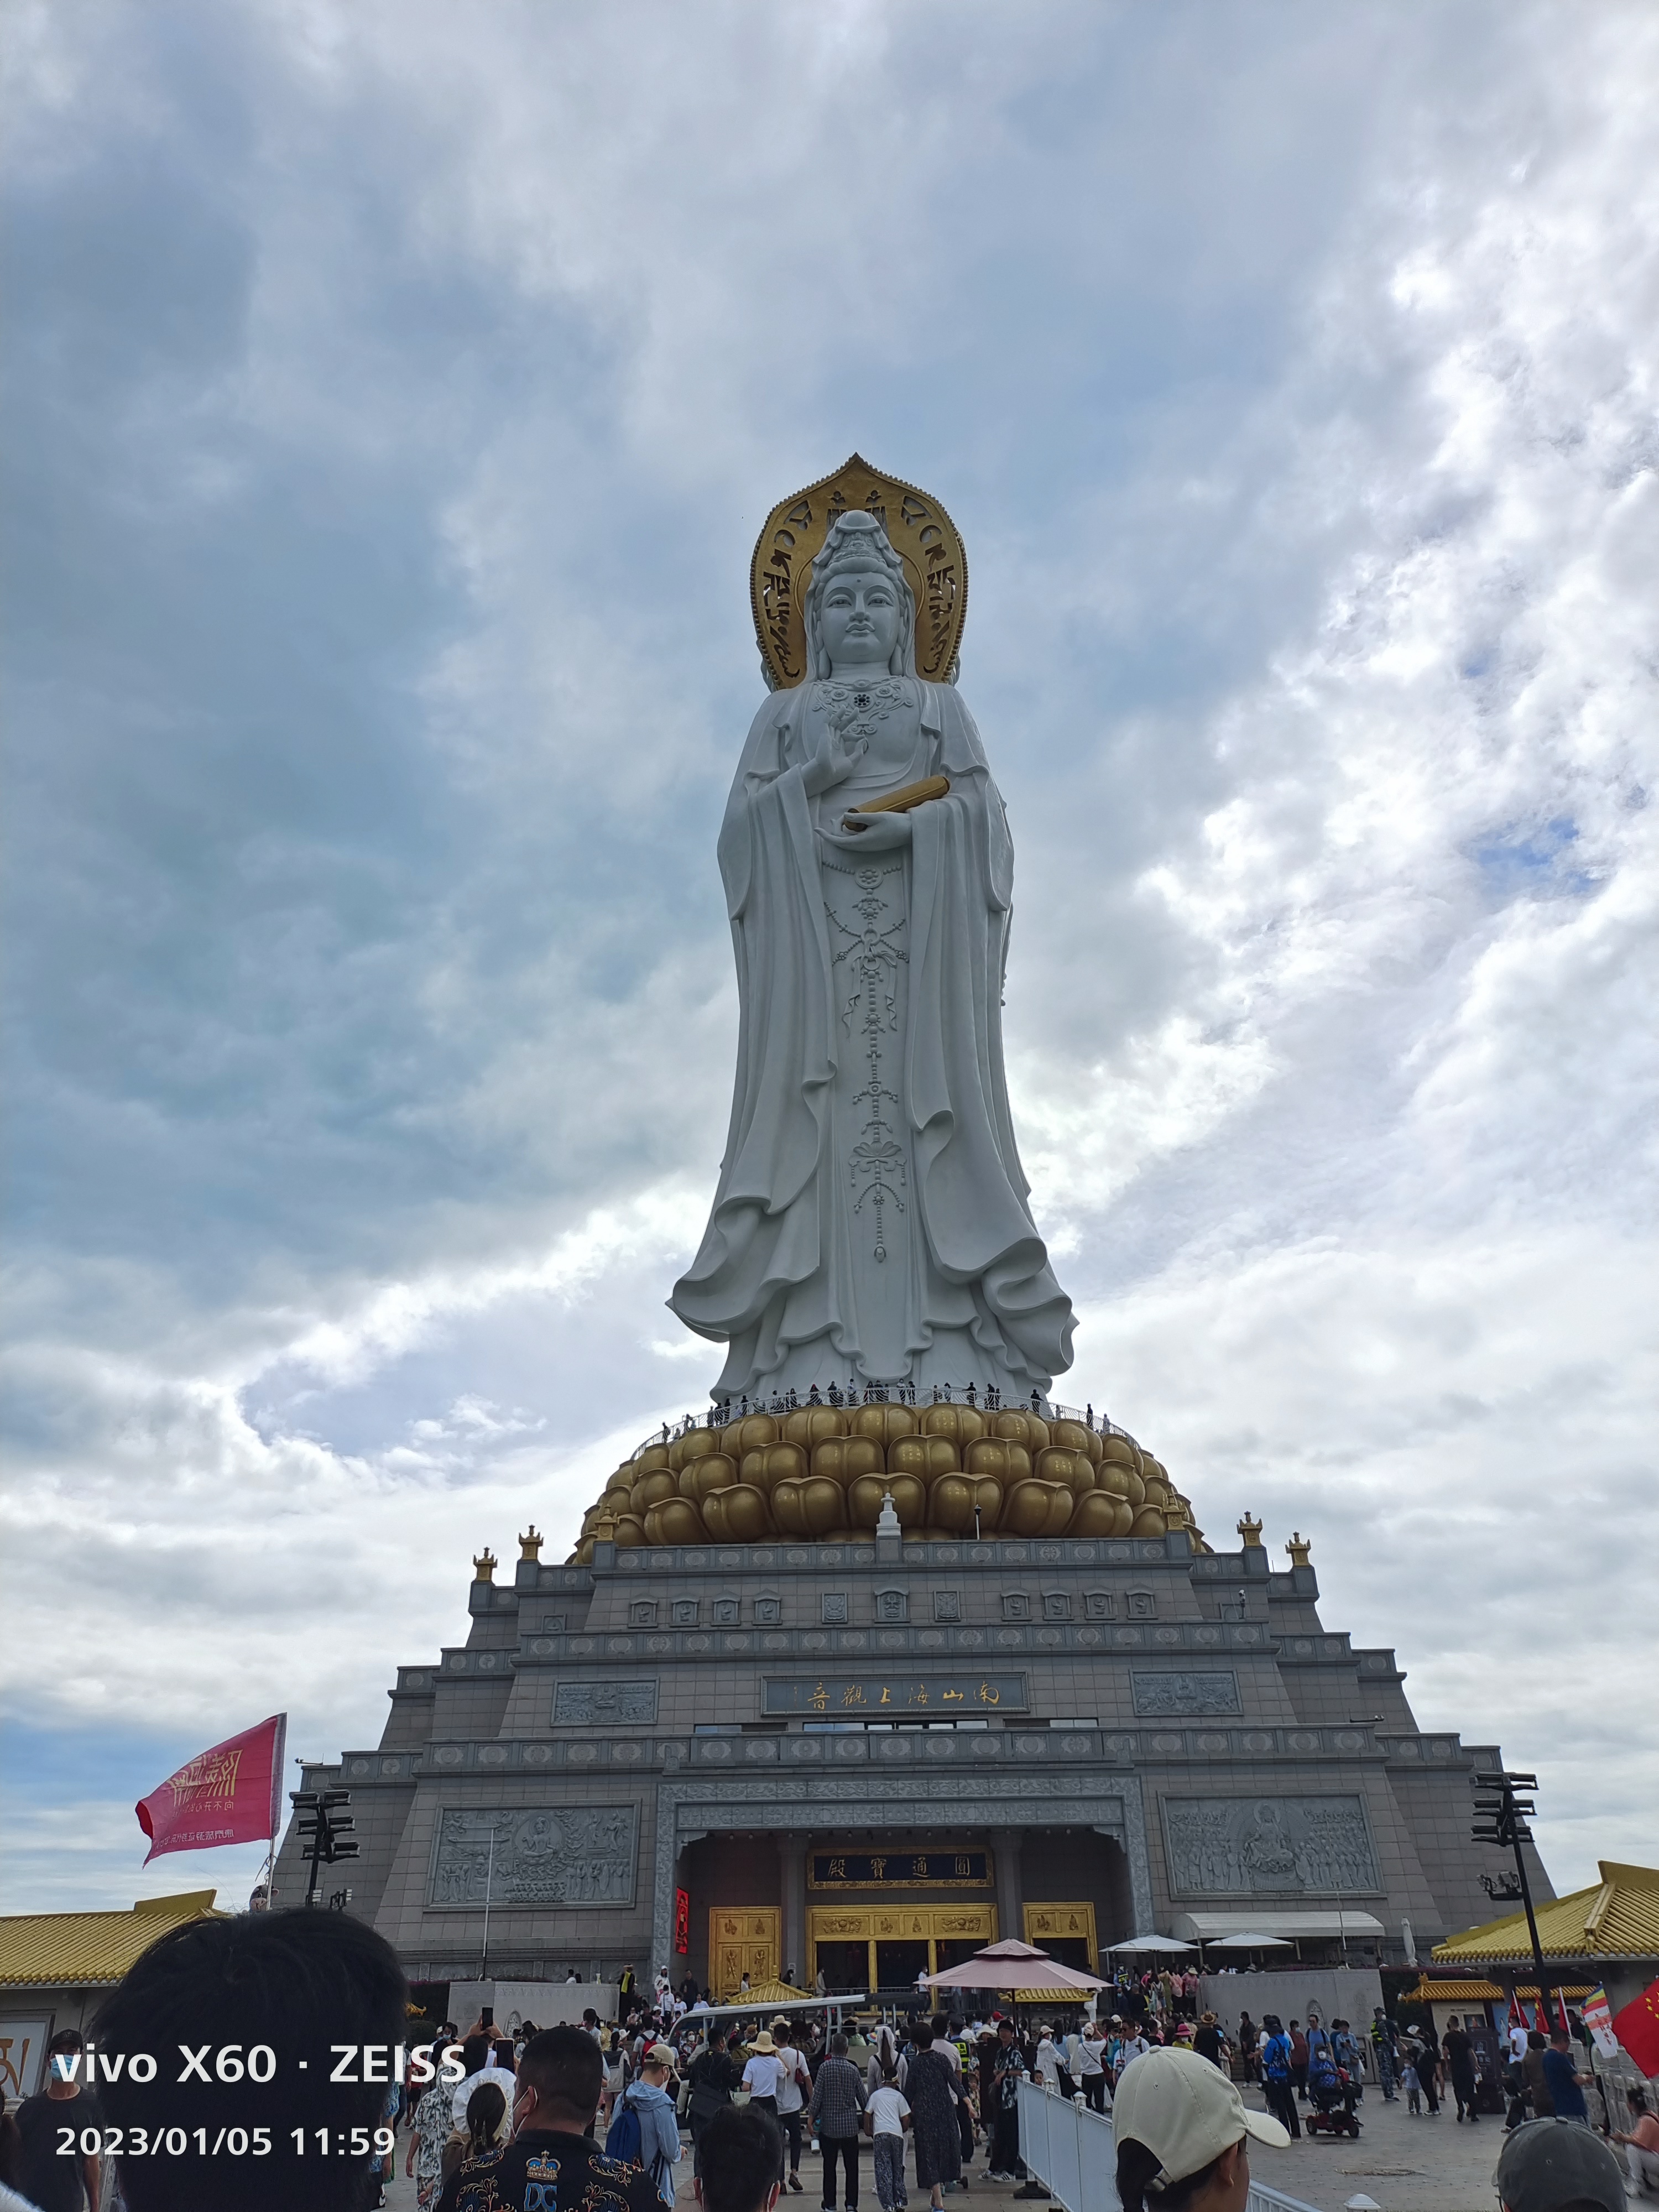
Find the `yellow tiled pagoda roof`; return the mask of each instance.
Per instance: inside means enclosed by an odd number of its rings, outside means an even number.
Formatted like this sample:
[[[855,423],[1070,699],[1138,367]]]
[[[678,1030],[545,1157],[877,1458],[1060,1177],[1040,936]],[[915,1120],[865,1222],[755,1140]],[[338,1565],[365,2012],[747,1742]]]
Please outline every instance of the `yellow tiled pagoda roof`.
[[[1599,1884],[1535,1907],[1540,1948],[1547,1958],[1659,1958],[1659,1869],[1601,1861]],[[1433,1947],[1433,1959],[1451,1963],[1504,1960],[1528,1963],[1532,1953],[1524,1911],[1468,1929]]]
[[[216,1908],[216,1890],[210,1889],[138,1901],[130,1911],[33,1914],[0,1917],[0,1988],[116,1985],[143,1953],[173,1928],[206,1917],[227,1917]]]
[[[1449,2003],[1502,2001],[1509,1993],[1495,1982],[1483,1979],[1432,1978],[1424,1976],[1414,1988],[1403,1993],[1401,2001]],[[1582,2000],[1591,1994],[1592,1984],[1553,1986],[1552,1996],[1559,1995],[1569,2000]],[[1516,1984],[1516,1994],[1524,2002],[1536,2002],[1539,1993],[1535,1984]]]

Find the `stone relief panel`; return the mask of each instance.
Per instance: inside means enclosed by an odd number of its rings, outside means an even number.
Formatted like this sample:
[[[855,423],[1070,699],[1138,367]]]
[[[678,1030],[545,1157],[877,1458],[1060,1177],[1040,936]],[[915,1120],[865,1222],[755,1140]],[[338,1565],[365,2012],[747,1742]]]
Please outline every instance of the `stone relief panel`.
[[[1156,1617],[1157,1610],[1156,1596],[1151,1592],[1143,1590],[1128,1593],[1127,1602],[1127,1611],[1130,1619],[1149,1619]]]
[[[1133,1709],[1137,1716],[1239,1714],[1242,1710],[1236,1673],[1231,1669],[1199,1673],[1132,1673]]]
[[[1049,1591],[1042,1594],[1042,1602],[1043,1620],[1050,1622],[1061,1622],[1069,1620],[1072,1615],[1072,1600],[1065,1592]]]
[[[434,1909],[482,1907],[487,1893],[493,1905],[633,1905],[637,1853],[637,1807],[443,1808],[434,1837],[428,1884],[428,1905]]]
[[[736,1596],[721,1596],[713,1600],[712,1618],[716,1626],[734,1626],[738,1625],[740,1614],[740,1601]]]
[[[1356,1795],[1321,1797],[1215,1799],[1164,1798],[1162,1808],[1171,1890],[1176,1894],[1212,1896],[1350,1895],[1374,1892],[1380,1887],[1376,1859],[1362,1802]]]
[[[776,1626],[781,1620],[781,1601],[777,1595],[769,1594],[757,1596],[753,1601],[753,1618],[756,1624],[762,1626]]]
[[[821,1620],[827,1625],[847,1625],[849,1619],[848,1594],[844,1592],[823,1593],[821,1602]]]
[[[553,1721],[554,1726],[653,1723],[658,1717],[659,1684],[655,1677],[643,1680],[562,1681],[555,1687]]]
[[[1004,1593],[1001,1601],[1002,1618],[1008,1621],[1028,1621],[1031,1617],[1030,1598],[1026,1593]]]
[[[933,1618],[936,1622],[957,1622],[962,1619],[962,1593],[957,1589],[935,1590],[933,1601]]]
[[[658,1623],[658,1601],[649,1599],[636,1599],[630,1601],[628,1619],[631,1626],[654,1627]]]
[[[680,1598],[672,1601],[672,1624],[678,1627],[696,1627],[699,1620],[700,1602],[696,1598]]]
[[[1085,1617],[1091,1620],[1106,1620],[1115,1618],[1116,1606],[1115,1595],[1108,1592],[1095,1590],[1085,1593],[1084,1601]]]
[[[878,1622],[888,1624],[903,1624],[908,1620],[908,1594],[902,1588],[894,1587],[876,1590],[873,1599],[873,1617]]]

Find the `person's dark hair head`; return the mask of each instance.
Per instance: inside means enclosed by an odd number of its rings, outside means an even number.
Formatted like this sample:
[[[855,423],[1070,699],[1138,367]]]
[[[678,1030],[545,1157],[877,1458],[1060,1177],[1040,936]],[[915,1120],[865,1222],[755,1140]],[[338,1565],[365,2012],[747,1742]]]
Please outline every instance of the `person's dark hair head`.
[[[948,2016],[945,2013],[940,2012],[932,2015],[932,2028],[935,2039],[945,2038],[951,2025]]]
[[[934,2039],[934,2029],[930,2023],[924,2021],[916,2025],[914,2034],[914,2039],[918,2051],[925,2051],[930,2048]]]
[[[999,2035],[1006,2033],[1012,2038],[1015,2032],[1014,2021],[1005,2016],[1000,2019],[998,2024]]]
[[[1125,2137],[1116,2143],[1116,2185],[1122,2212],[1147,2212],[1146,2197],[1152,2184],[1163,2168],[1158,2154],[1136,2139]],[[1212,2160],[1193,2173],[1165,2184],[1157,2193],[1154,2201],[1158,2212],[1176,2212],[1201,2191],[1214,2175],[1220,2158]]]
[[[1547,2047],[1547,2039],[1541,2032],[1534,2028],[1528,2033],[1528,2048],[1532,2051],[1542,2051]]]
[[[702,2204],[706,2212],[760,2212],[776,2194],[782,2162],[782,2136],[775,2118],[763,2109],[723,2106],[701,2130],[699,2139]]]
[[[335,2081],[335,2045],[384,2046],[386,2076],[405,2030],[407,1986],[392,1950],[368,1925],[343,1913],[298,1910],[196,1920],[168,1932],[142,1955],[101,2008],[92,2031],[103,2060],[127,2058],[115,2080],[100,2069],[98,2096],[111,2124],[126,2133],[205,2129],[210,2144],[223,2131],[269,2130],[269,2157],[221,2154],[118,2160],[125,2204],[138,2212],[284,2212],[302,2197],[309,2212],[332,2212],[360,2203],[367,2167],[351,2160],[300,2160],[291,2148],[291,2130],[327,2128],[331,2137],[382,2125],[387,2081]],[[179,2079],[179,2046],[209,2050],[205,2079]],[[134,2054],[168,2054],[147,2079],[133,2063]],[[217,2054],[234,2050],[240,2078],[224,2080]]]
[[[1638,2112],[1645,2112],[1648,2108],[1646,2094],[1642,2087],[1632,2086],[1626,2089],[1627,2100],[1632,2107]]]
[[[848,2039],[845,2033],[838,2031],[831,2036],[830,2046],[831,2054],[837,2057],[845,2057],[848,2048]]]
[[[467,2077],[479,2071],[489,2063],[489,2054],[493,2039],[487,2032],[467,2036],[461,2044],[462,2060]]]
[[[541,2032],[527,2044],[517,2066],[520,2089],[533,2089],[538,2102],[532,2124],[552,2128],[585,2133],[599,2105],[605,2076],[604,2057],[594,2040],[580,2027],[563,2025]]]
[[[468,2100],[465,2117],[467,2143],[466,2155],[470,2158],[479,2156],[494,2147],[506,2110],[506,2099],[498,2083],[486,2082],[473,2090]]]
[[[590,2007],[584,2009],[582,2016],[584,2027],[593,2027],[599,2026],[599,2016],[597,2011]]]
[[[726,2031],[716,2025],[708,2030],[708,2040],[710,2049],[724,2051],[727,2039]]]

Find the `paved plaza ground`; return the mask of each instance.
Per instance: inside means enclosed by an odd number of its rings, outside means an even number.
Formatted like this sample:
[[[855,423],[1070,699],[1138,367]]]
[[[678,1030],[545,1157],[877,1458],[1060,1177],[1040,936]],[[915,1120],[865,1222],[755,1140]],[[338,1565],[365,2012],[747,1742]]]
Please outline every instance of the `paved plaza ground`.
[[[1251,2167],[1255,2178],[1324,2212],[1338,2212],[1355,2193],[1370,2197],[1386,2212],[1495,2212],[1492,2176],[1503,2141],[1502,2120],[1495,2117],[1459,2125],[1448,2111],[1437,2119],[1408,2116],[1403,2101],[1387,2106],[1373,2088],[1360,2106],[1364,2128],[1359,2139],[1306,2138],[1279,2152],[1252,2146]],[[983,2150],[969,2169],[969,2193],[951,2192],[949,2203],[960,2208],[1012,2205],[1016,2189],[983,2179]],[[810,2152],[801,2166],[805,2194],[784,2200],[807,2212],[818,2212],[820,2167]],[[415,2212],[415,2185],[400,2176],[408,2138],[399,2136],[399,2178],[388,2200],[395,2212]],[[679,2166],[678,2212],[695,2212],[690,2154]],[[867,2165],[860,2196],[860,2212],[879,2212]],[[911,2178],[909,2212],[925,2212],[927,2192],[917,2191]],[[1259,2092],[1246,2091],[1247,2101],[1260,2108]]]

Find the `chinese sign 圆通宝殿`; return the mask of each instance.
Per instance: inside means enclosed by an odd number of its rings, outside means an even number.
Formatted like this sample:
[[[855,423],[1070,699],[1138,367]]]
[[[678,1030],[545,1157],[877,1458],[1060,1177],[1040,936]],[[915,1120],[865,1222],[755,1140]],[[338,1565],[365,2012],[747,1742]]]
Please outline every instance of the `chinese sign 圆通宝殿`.
[[[898,1850],[886,1852],[813,1853],[809,1863],[808,1886],[814,1889],[917,1887],[990,1887],[994,1882],[990,1856],[985,1850],[955,1851]]]

